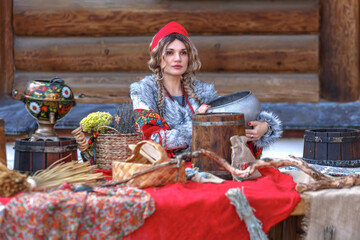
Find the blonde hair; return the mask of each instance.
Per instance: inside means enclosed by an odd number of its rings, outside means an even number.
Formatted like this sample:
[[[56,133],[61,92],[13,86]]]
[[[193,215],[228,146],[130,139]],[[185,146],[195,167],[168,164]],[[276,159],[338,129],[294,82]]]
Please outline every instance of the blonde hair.
[[[189,59],[188,62],[188,66],[186,71],[181,77],[181,81],[188,96],[197,100],[201,104],[203,104],[201,100],[195,92],[193,88],[195,86],[196,72],[201,68],[201,63],[198,56],[198,52],[196,48],[189,38],[181,34],[175,33],[171,33],[160,40],[158,44],[151,53],[150,59],[148,62],[149,69],[153,72],[155,76],[158,89],[158,110],[161,117],[163,113],[163,108],[165,100],[165,93],[163,79],[164,81],[163,70],[161,67],[161,61],[165,55],[167,46],[175,40],[177,39],[184,43],[187,50]],[[152,44],[150,43],[150,49]],[[193,78],[190,76],[193,75]]]

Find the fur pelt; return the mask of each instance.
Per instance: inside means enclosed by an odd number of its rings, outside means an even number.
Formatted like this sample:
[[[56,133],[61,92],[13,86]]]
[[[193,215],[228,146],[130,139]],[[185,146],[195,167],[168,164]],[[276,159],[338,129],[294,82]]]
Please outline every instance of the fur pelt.
[[[270,127],[270,130],[261,138],[259,140],[254,142],[255,147],[260,147],[265,148],[269,146],[278,139],[282,136],[282,122],[276,114],[269,112],[265,111],[261,111],[259,115],[256,120],[259,121],[264,121],[268,123]]]

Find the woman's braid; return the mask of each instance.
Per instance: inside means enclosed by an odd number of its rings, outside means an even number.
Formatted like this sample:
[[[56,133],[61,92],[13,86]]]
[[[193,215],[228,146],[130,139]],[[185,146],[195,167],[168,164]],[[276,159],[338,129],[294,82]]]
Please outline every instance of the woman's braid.
[[[158,91],[158,103],[157,105],[160,116],[164,115],[163,114],[163,108],[165,101],[165,95],[164,88],[163,79],[161,71],[155,71],[156,83],[157,83]]]
[[[199,102],[201,106],[202,102],[202,101],[195,92],[192,86],[192,81],[191,77],[189,73],[185,73],[183,76],[183,80],[184,88],[189,97],[193,98]]]

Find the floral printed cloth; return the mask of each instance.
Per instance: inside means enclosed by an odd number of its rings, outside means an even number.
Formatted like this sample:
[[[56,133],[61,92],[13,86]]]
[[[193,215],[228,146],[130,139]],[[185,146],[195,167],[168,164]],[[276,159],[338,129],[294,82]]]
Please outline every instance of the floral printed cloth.
[[[169,130],[170,128],[168,124],[166,122],[164,118],[163,118],[158,114],[152,110],[135,109],[134,111],[137,116],[136,123],[139,128],[143,128],[146,124],[157,126],[166,129],[164,130]]]
[[[152,110],[136,109],[134,110],[136,117],[135,122],[137,127],[141,130],[144,136],[145,140],[152,140],[153,133],[154,134],[158,134],[159,138],[159,142],[162,146],[166,146],[166,135],[160,134],[162,133],[166,134],[166,130],[170,130],[170,126],[166,123],[165,119],[155,112]],[[169,157],[173,157],[174,155],[174,151],[165,148],[167,153]]]
[[[166,130],[170,130],[170,128],[163,117],[151,110],[136,109],[134,110],[136,117],[136,125],[143,133],[146,140],[150,140],[152,135],[155,133],[157,133],[162,130],[164,131]],[[162,139],[160,139],[160,144],[162,144]]]
[[[0,216],[0,233],[3,239],[115,239],[120,239],[124,236],[134,231],[143,225],[145,219],[155,212],[155,203],[150,194],[142,190],[121,185],[120,186],[104,188],[98,187],[88,190],[75,192],[71,188],[63,189],[57,189],[50,192],[41,192],[23,193],[18,195],[2,208]]]

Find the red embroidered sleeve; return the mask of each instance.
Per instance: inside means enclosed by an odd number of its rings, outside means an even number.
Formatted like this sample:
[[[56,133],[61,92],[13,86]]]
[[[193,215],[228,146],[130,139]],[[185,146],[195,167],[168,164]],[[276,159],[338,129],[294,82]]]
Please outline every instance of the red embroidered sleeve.
[[[263,148],[259,148],[254,145],[253,142],[249,141],[248,143],[247,141],[247,145],[256,159],[260,159],[261,157]]]

